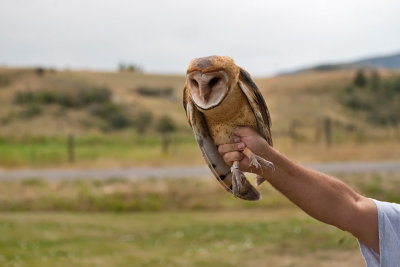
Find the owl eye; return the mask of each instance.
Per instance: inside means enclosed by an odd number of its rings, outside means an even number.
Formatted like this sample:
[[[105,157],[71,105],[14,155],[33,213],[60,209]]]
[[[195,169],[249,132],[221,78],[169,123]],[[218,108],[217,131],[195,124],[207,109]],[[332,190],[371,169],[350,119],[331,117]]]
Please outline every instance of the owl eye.
[[[209,82],[209,86],[210,88],[214,86],[216,84],[217,84],[220,79],[216,77],[212,78]]]
[[[192,79],[191,82],[195,87],[198,87],[199,86],[198,82],[194,79]]]

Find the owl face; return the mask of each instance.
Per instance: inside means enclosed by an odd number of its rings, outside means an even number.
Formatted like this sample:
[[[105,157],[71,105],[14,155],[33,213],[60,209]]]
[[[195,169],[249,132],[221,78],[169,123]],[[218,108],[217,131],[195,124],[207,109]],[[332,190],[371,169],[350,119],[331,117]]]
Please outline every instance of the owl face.
[[[195,105],[204,110],[212,109],[221,103],[228,91],[228,82],[229,78],[226,72],[222,70],[219,71],[209,72],[194,71],[187,74],[187,81],[186,81],[189,93]]]

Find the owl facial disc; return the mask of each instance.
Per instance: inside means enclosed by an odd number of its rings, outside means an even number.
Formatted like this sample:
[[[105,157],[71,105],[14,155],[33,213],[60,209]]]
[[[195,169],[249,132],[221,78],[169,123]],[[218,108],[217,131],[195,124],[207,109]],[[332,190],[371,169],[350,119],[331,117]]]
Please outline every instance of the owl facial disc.
[[[225,71],[219,71],[202,73],[201,71],[194,71],[187,74],[187,83],[189,88],[189,92],[192,99],[196,106],[204,110],[212,109],[213,108],[220,104],[228,92],[228,76]]]

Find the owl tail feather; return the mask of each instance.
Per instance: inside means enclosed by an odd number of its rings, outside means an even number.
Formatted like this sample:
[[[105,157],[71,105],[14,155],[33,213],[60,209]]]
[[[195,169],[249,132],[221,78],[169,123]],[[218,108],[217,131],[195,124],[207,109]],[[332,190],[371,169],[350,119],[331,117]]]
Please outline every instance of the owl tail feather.
[[[257,186],[261,185],[265,180],[266,182],[266,178],[265,178],[261,176],[257,175],[255,178],[255,182],[256,186]]]
[[[243,173],[239,168],[239,162],[235,161],[232,166],[231,168],[232,176],[232,192],[234,196],[241,199],[252,200],[257,200],[261,199],[261,197],[259,193],[248,181]]]

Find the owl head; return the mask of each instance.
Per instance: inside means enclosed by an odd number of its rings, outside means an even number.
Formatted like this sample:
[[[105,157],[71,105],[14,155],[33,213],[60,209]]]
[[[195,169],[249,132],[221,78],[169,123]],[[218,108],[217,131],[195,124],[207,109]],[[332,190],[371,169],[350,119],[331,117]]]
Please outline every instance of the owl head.
[[[186,81],[186,88],[188,89],[190,97],[198,108],[205,110],[212,109],[220,104],[228,93],[237,83],[239,78],[240,68],[236,66],[232,58],[225,56],[211,56],[209,57],[196,58],[191,61],[187,70]]]

